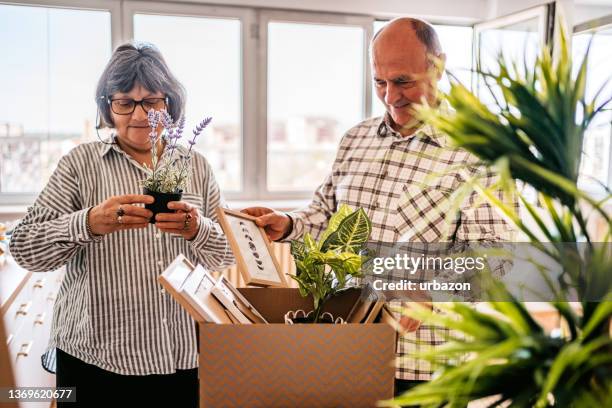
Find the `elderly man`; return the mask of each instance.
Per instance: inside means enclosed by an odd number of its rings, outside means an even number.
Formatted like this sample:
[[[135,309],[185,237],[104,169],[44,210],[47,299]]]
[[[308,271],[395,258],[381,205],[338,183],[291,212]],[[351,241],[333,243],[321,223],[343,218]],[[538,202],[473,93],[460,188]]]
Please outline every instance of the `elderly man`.
[[[372,221],[372,241],[387,243],[408,242],[425,243],[448,242],[493,242],[511,238],[510,230],[507,225],[488,204],[479,202],[474,192],[455,214],[448,211],[447,197],[478,170],[455,170],[459,164],[474,163],[474,158],[465,151],[450,147],[445,136],[415,118],[414,106],[425,100],[434,107],[437,103],[436,92],[445,58],[436,33],[432,26],[421,20],[410,18],[400,18],[392,21],[377,33],[371,43],[371,63],[377,95],[386,107],[386,114],[382,117],[368,119],[358,124],[346,133],[342,140],[331,172],[316,192],[313,200],[306,208],[287,214],[260,207],[247,208],[243,211],[258,217],[257,222],[266,229],[272,240],[297,239],[307,230],[316,236],[325,228],[330,217],[341,203],[364,208]],[[400,393],[422,381],[430,379],[432,370],[429,364],[412,356],[423,344],[438,345],[444,341],[444,330],[404,317],[400,323],[410,331],[400,338],[397,349],[396,393]],[[428,178],[432,173],[443,174],[432,182]]]

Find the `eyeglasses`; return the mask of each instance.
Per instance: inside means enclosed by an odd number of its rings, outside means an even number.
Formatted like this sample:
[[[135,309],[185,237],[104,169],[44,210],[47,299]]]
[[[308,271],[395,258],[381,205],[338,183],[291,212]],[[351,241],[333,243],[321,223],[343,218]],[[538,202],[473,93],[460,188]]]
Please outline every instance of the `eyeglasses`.
[[[122,115],[127,115],[132,114],[135,110],[137,105],[140,105],[145,112],[149,112],[151,109],[158,110],[166,108],[168,101],[168,97],[162,98],[146,98],[139,101],[131,99],[108,99],[107,101],[110,105],[112,110],[115,114]]]

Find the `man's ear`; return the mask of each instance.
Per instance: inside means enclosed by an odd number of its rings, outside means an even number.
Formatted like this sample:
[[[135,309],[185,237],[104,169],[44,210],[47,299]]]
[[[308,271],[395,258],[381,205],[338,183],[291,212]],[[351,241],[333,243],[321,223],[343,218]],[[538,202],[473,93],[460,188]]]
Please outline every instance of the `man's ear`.
[[[444,72],[446,63],[446,54],[442,53],[437,56],[437,60],[436,65],[437,71],[436,76],[437,74],[437,79],[440,80]]]

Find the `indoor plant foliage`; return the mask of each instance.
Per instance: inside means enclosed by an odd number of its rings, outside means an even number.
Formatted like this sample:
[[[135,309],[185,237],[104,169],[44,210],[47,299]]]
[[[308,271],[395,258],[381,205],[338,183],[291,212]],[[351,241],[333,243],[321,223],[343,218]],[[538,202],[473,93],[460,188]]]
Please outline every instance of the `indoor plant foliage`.
[[[152,168],[145,165],[148,171],[148,177],[142,182],[143,188],[143,193],[154,196],[156,201],[152,204],[147,204],[146,208],[152,210],[154,215],[160,212],[167,212],[167,202],[180,200],[189,180],[190,174],[189,168],[192,150],[197,138],[213,119],[207,118],[200,122],[193,131],[193,137],[188,142],[189,146],[186,160],[178,160],[175,156],[178,141],[182,138],[185,125],[185,116],[181,117],[177,122],[173,121],[169,113],[164,110],[159,111],[151,110],[148,113],[148,121],[151,130],[149,134],[151,142]],[[165,141],[165,148],[160,160],[158,160],[157,144],[159,137],[163,137]],[[158,132],[158,125],[164,128],[162,132]]]
[[[185,189],[190,175],[187,169],[191,155],[192,148],[196,143],[196,139],[209,124],[213,118],[207,118],[197,125],[193,131],[193,135],[192,139],[188,141],[189,147],[187,160],[181,163],[174,160],[178,140],[182,138],[185,125],[185,117],[183,116],[175,123],[166,111],[160,111],[150,110],[148,113],[148,120],[151,131],[149,135],[152,145],[151,151],[152,159],[152,167],[149,171],[149,175],[143,182],[143,186],[149,190],[154,192],[165,193],[178,193]],[[160,161],[158,161],[157,142],[160,137],[164,137],[166,141],[166,147]],[[160,123],[164,128],[164,132],[160,135],[157,130]]]
[[[574,76],[565,33],[561,30],[557,40],[560,46],[559,59],[553,62],[549,48],[543,50],[534,67],[518,67],[498,58],[496,73],[478,70],[477,74],[490,85],[494,83],[501,91],[494,112],[461,84],[454,82],[446,98],[456,113],[446,117],[426,106],[420,108],[421,117],[446,133],[454,143],[477,156],[483,165],[496,167],[501,176],[498,184],[487,188],[474,179],[469,184],[501,212],[540,249],[562,266],[562,272],[557,281],[548,281],[555,294],[555,301],[550,303],[560,315],[568,332],[563,335],[551,336],[531,317],[524,304],[511,295],[501,283],[494,283],[488,290],[493,298],[507,301],[487,303],[495,314],[480,312],[465,304],[457,303],[442,307],[446,314],[436,314],[423,310],[415,313],[426,321],[451,328],[456,332],[445,345],[419,356],[436,364],[442,356],[449,361],[440,365],[432,381],[416,387],[392,401],[381,402],[383,406],[414,405],[433,407],[461,407],[471,401],[486,397],[491,398],[490,406],[543,407],[590,407],[612,405],[612,341],[609,334],[612,311],[611,280],[612,262],[611,239],[612,223],[603,206],[612,197],[607,189],[605,199],[599,201],[579,189],[577,183],[584,132],[593,119],[610,101],[585,100],[587,55]],[[536,227],[530,227],[514,208],[503,203],[494,193],[499,187],[518,196]],[[514,180],[519,180],[536,190],[550,224],[515,187]],[[607,227],[602,242],[597,243],[586,228],[589,217],[600,217]],[[567,300],[570,294],[577,294],[582,303],[578,314]],[[538,235],[559,246],[541,245]]]
[[[298,282],[300,294],[304,297],[312,294],[313,304],[312,322],[319,322],[323,307],[327,300],[347,288],[347,283],[354,277],[359,277],[363,276],[362,265],[364,261],[365,245],[371,233],[371,223],[365,211],[361,208],[354,211],[347,205],[341,205],[337,212],[331,217],[327,228],[322,234],[318,242],[314,240],[309,233],[305,233],[303,241],[291,241],[291,252],[296,262],[296,275],[288,275]]]

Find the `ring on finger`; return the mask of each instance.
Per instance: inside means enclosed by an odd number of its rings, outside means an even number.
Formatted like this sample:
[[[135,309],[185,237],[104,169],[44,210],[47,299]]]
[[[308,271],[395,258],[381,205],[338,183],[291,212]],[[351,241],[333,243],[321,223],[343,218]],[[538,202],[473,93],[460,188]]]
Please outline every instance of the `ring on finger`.
[[[184,222],[183,229],[186,230],[189,228],[190,222],[190,221],[192,217],[190,213],[186,213]]]
[[[117,219],[117,222],[120,224],[124,223],[123,222],[123,216],[121,215],[119,215]]]
[[[116,212],[116,213],[118,217],[121,217],[125,215],[125,211],[124,210],[121,206],[120,204]]]

